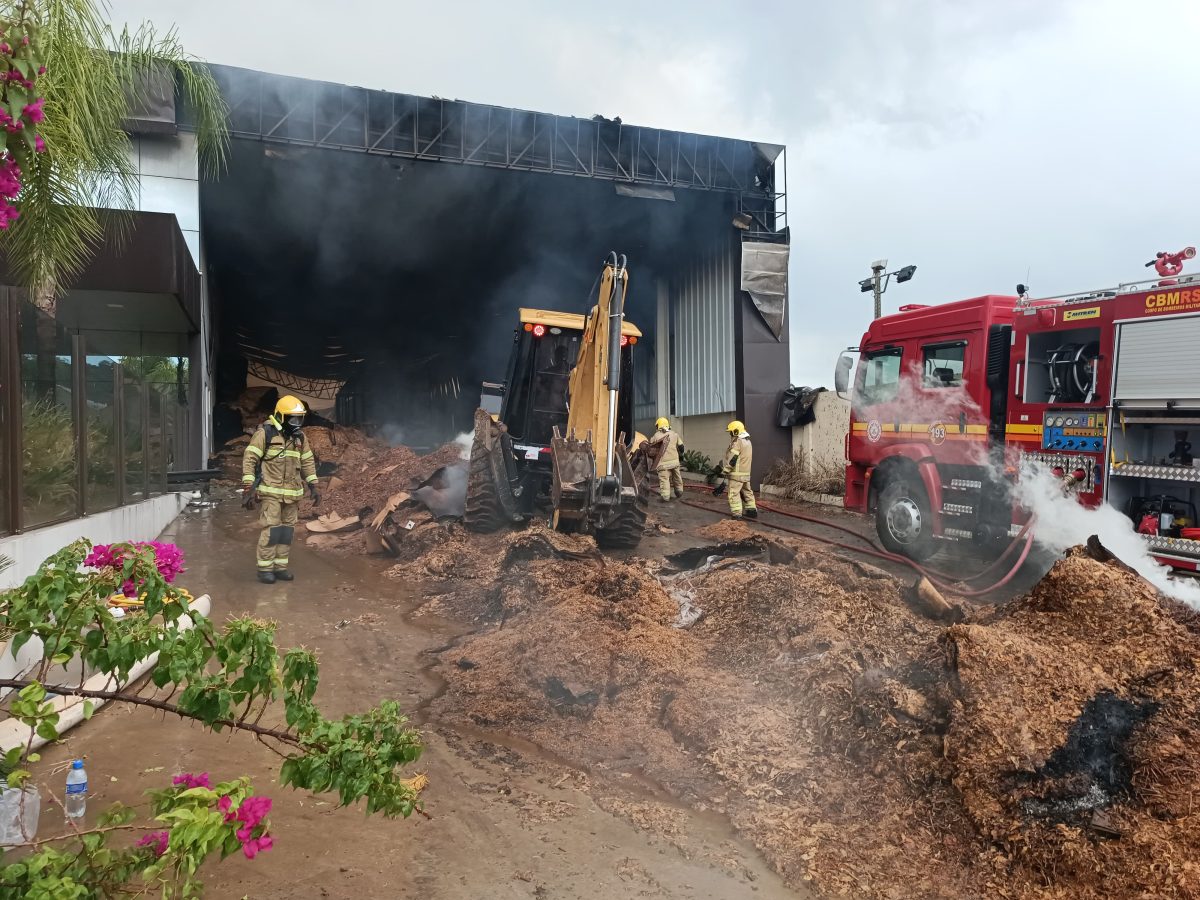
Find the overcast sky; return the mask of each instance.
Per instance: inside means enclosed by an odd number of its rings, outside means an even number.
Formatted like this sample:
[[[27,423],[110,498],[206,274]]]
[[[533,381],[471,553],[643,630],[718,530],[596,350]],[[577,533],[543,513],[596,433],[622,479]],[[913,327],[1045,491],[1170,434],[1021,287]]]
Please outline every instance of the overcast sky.
[[[885,312],[905,303],[939,303],[990,292],[1007,293],[1026,279],[1037,296],[1094,288],[1142,277],[1153,253],[1200,242],[1198,155],[1200,148],[1200,2],[1190,0],[844,0],[840,2],[610,2],[400,3],[381,0],[112,0],[113,20],[176,26],[188,50],[210,61],[369,87],[584,116],[601,113],[633,123],[786,144],[789,215],[792,228],[791,313],[792,375],[797,384],[830,384],[839,349],[857,342],[871,315],[871,299],[856,288],[872,259],[919,266],[915,279],[885,294]]]

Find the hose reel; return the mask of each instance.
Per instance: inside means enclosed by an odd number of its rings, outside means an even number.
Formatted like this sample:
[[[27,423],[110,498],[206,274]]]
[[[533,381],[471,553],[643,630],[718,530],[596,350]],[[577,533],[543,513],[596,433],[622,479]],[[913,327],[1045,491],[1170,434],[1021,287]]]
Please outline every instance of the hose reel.
[[[1050,387],[1050,402],[1073,403],[1087,402],[1095,390],[1096,365],[1100,354],[1098,340],[1083,343],[1065,343],[1050,353],[1046,361]]]

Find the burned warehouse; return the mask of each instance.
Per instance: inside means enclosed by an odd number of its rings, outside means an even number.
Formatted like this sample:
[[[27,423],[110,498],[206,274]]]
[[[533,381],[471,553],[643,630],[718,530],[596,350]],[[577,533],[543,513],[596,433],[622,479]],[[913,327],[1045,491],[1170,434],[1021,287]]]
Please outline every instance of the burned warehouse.
[[[230,146],[223,167],[207,173],[199,163],[189,109],[170,90],[129,124],[140,188],[130,242],[107,241],[78,283],[62,293],[53,326],[59,372],[38,382],[58,382],[58,405],[78,423],[96,414],[122,426],[109,444],[93,448],[77,434],[71,491],[50,511],[26,509],[32,473],[22,471],[20,408],[7,409],[3,450],[7,484],[0,535],[117,509],[169,494],[170,472],[202,470],[225,441],[243,432],[237,404],[250,384],[301,396],[312,412],[418,449],[433,448],[469,430],[486,383],[501,391],[522,308],[584,314],[594,305],[601,266],[612,250],[627,257],[630,276],[624,317],[638,329],[629,388],[636,430],[649,434],[658,415],[671,416],[688,446],[718,460],[727,445],[726,422],[739,418],[756,438],[755,478],[791,450],[790,432],[776,425],[778,398],[788,382],[787,259],[783,146],[634,126],[599,115],[577,118],[384,92],[214,65],[229,112]],[[0,346],[13,379],[34,379],[33,321],[43,315],[13,290],[2,310],[15,323]],[[172,388],[154,393],[129,380],[135,358],[176,360],[158,376]],[[105,492],[90,482],[101,456],[111,458]],[[137,447],[154,453],[130,471]]]
[[[781,148],[626,125],[617,120],[571,118],[352,88],[225,68],[215,70],[231,108],[232,154],[224,176],[201,186],[201,210],[208,288],[215,321],[215,403],[233,400],[245,370],[317,395],[336,394],[338,420],[385,429],[412,446],[434,446],[470,428],[482,383],[502,381],[520,307],[584,313],[593,305],[600,264],[612,249],[628,256],[631,274],[627,316],[642,331],[635,368],[635,417],[643,427],[664,412],[685,419],[718,414],[740,415],[765,446],[764,459],[788,453],[788,435],[772,426],[779,389],[786,387],[788,359],[785,317],[786,231],[783,227]],[[755,300],[740,289],[748,267],[765,259],[781,261]],[[775,254],[742,252],[744,243],[752,250],[768,243]],[[722,440],[723,421],[708,441]]]

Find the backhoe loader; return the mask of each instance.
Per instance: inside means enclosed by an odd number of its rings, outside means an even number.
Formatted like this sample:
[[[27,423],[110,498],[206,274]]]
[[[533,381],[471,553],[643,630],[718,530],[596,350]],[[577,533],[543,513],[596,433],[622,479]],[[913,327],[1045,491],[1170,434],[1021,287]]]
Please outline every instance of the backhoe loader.
[[[613,252],[600,274],[598,300],[588,316],[522,308],[505,382],[484,387],[499,395],[499,413],[476,410],[464,520],[470,530],[488,532],[544,514],[555,529],[593,534],[601,547],[635,548],[644,529],[649,492],[647,449],[632,427],[632,351],[642,333],[623,316],[628,280],[625,258]]]

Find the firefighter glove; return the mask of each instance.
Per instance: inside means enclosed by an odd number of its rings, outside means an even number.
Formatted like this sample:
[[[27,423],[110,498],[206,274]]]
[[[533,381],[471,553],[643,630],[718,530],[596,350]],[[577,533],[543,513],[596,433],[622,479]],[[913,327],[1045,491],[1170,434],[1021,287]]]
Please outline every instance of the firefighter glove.
[[[248,487],[243,490],[243,495],[244,493],[242,504],[245,509],[250,510],[254,509],[255,499],[255,492]]]
[[[308,489],[314,505],[320,505],[320,496],[314,483],[309,483]]]

